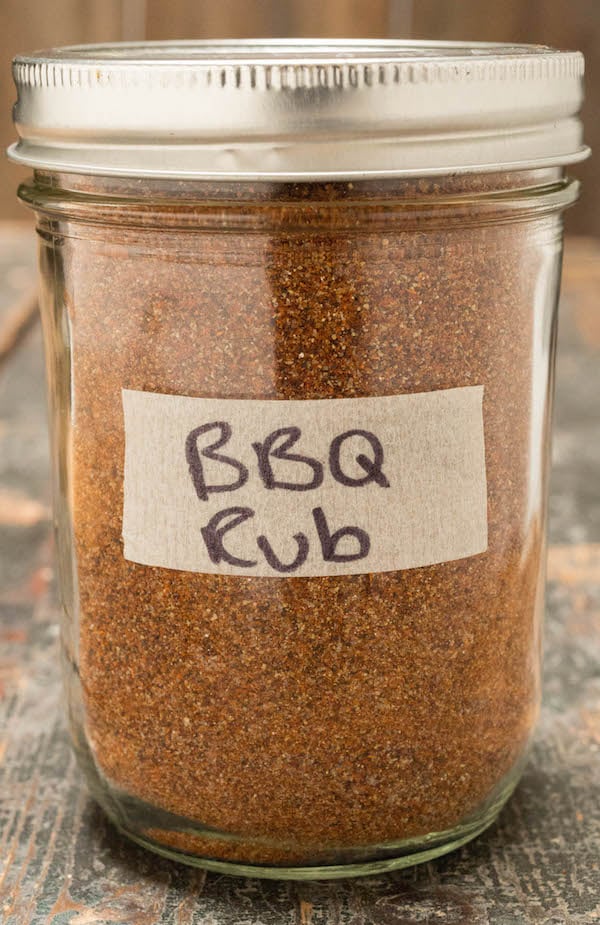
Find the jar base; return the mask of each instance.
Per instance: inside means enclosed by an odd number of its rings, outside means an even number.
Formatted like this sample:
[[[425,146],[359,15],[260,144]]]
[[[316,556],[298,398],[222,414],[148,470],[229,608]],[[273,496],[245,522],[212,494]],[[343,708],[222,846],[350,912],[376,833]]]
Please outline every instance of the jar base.
[[[494,823],[514,786],[499,805],[495,805],[493,811],[481,818],[477,825],[459,826],[448,832],[448,840],[431,847],[426,846],[428,839],[423,839],[422,850],[416,848],[412,838],[409,853],[401,853],[396,856],[370,862],[348,863],[333,865],[286,867],[275,867],[222,861],[193,855],[161,844],[149,838],[129,830],[107,813],[112,822],[119,832],[138,845],[162,857],[194,867],[225,875],[274,880],[305,881],[312,880],[333,880],[378,875],[428,862],[458,849],[481,834]]]
[[[90,792],[117,830],[133,842],[163,857],[194,867],[227,875],[277,880],[329,880],[377,875],[427,862],[457,849],[478,836],[494,822],[519,781],[527,756],[523,755],[486,801],[466,819],[451,829],[385,844],[358,848],[341,848],[340,853],[348,858],[332,864],[324,863],[309,866],[288,864],[274,865],[219,859],[185,851],[155,839],[147,833],[152,823],[167,834],[195,836],[204,841],[208,838],[223,839],[223,834],[165,812],[130,795],[114,790],[96,766],[87,743],[81,733],[74,735],[75,751],[86,777]]]

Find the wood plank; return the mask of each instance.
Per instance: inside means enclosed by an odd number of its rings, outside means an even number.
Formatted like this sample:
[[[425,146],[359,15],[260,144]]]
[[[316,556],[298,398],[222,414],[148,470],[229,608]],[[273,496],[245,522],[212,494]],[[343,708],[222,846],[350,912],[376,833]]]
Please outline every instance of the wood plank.
[[[501,3],[483,3],[479,0],[464,0],[460,3],[441,3],[437,0],[421,0],[413,5],[412,32],[415,37],[451,40],[525,42],[544,44],[559,48],[581,50],[586,58],[586,97],[582,111],[586,142],[596,151],[600,151],[600,120],[596,117],[600,98],[600,4],[591,0],[571,0],[567,7],[559,0],[505,0]],[[597,155],[584,163],[570,168],[570,172],[582,180],[583,188],[581,201],[567,217],[567,228],[574,234],[600,234],[600,168]]]
[[[20,342],[36,317],[37,313],[37,287],[36,278],[35,240],[29,223],[0,222],[0,272],[3,281],[0,287],[0,369],[12,351]]]
[[[187,0],[172,0],[168,5],[159,0],[147,0],[147,39],[203,38],[207,39],[276,36],[286,35],[289,26],[288,5],[272,0],[222,0],[218,3],[191,3]]]
[[[56,45],[117,40],[121,37],[122,15],[122,0],[55,0],[51,3],[46,3],[41,0],[3,0],[0,39],[0,152],[17,139],[12,121],[12,105],[17,95],[10,74],[10,63],[15,54]],[[17,185],[29,175],[30,171],[11,164],[4,156],[0,156],[0,219],[24,219],[28,213],[16,200]]]
[[[37,287],[33,284],[7,311],[0,326],[0,368],[13,350],[18,346],[37,316],[38,308]]]
[[[290,34],[302,37],[384,38],[388,35],[390,8],[389,0],[370,0],[369,4],[361,0],[330,0],[322,3],[306,3],[296,2],[289,5],[291,15]]]
[[[147,38],[176,38],[181,37],[218,38],[271,37],[291,36],[302,37],[384,37],[388,34],[390,21],[390,0],[373,0],[367,5],[361,0],[330,0],[326,3],[305,3],[298,0],[282,4],[274,0],[223,0],[218,4],[191,3],[187,0],[174,0],[167,6],[159,0],[148,0],[147,13]]]

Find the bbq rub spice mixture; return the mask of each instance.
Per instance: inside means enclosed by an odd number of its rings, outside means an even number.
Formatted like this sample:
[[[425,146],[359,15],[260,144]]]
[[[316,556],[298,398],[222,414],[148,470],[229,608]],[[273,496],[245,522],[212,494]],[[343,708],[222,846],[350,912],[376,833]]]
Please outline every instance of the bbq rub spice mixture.
[[[538,710],[545,512],[554,331],[561,250],[561,213],[577,192],[555,164],[513,157],[522,169],[415,172],[386,179],[375,169],[352,179],[187,178],[181,163],[165,177],[40,169],[20,194],[38,210],[56,465],[55,469],[68,699],[75,745],[94,794],[123,832],[155,850],[208,867],[267,876],[336,876],[402,866],[447,851],[483,830],[495,817],[519,778]],[[380,87],[405,86],[392,70],[376,71]],[[445,151],[449,159],[463,157],[456,138]],[[531,74],[544,86],[545,66]],[[185,159],[185,145],[168,157]]]
[[[536,320],[532,307],[544,263],[555,247],[556,217],[533,219],[535,226],[498,224],[428,228],[426,219],[394,218],[384,234],[361,226],[374,201],[353,203],[344,187],[314,191],[344,203],[345,229],[293,228],[305,201],[268,202],[260,217],[273,230],[239,234],[226,228],[198,234],[168,228],[182,218],[177,209],[162,217],[159,233],[73,225],[63,245],[73,332],[73,516],[81,616],[79,665],[90,747],[103,776],[121,791],[235,840],[221,844],[164,832],[159,839],[185,849],[262,864],[331,862],[349,852],[453,828],[497,792],[525,748],[537,712],[542,518],[540,485],[530,482],[532,410],[546,399],[534,377]],[[122,540],[124,432],[121,390],[230,399],[326,399],[428,392],[483,385],[489,548],[481,555],[405,571],[293,579],[202,574],[142,566],[124,559]],[[444,187],[437,184],[423,196],[441,196]]]

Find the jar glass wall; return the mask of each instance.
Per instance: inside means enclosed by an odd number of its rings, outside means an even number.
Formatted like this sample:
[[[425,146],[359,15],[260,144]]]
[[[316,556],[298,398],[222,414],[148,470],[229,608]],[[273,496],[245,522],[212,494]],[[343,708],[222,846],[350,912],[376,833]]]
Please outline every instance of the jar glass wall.
[[[55,507],[64,614],[63,637],[70,719],[77,753],[96,799],[122,831],[156,851],[213,869],[275,877],[346,876],[408,865],[449,851],[490,825],[517,782],[538,711],[546,496],[556,311],[561,255],[561,211],[574,200],[577,186],[552,169],[443,178],[317,183],[269,183],[123,179],[39,172],[20,194],[37,212],[43,290],[42,297],[55,467]],[[293,401],[369,398],[443,392],[482,387],[487,544],[479,553],[423,566],[352,574],[272,577],[194,572],[131,561],[123,553],[123,517],[126,447],[122,390],[194,398]],[[291,522],[277,556],[288,563],[298,548]]]

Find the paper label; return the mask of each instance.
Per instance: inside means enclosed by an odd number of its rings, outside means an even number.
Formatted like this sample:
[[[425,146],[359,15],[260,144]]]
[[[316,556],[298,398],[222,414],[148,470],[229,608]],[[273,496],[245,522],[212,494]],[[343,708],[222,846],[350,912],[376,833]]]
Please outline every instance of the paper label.
[[[125,454],[123,533],[125,559],[142,564],[195,572],[247,576],[292,577],[356,574],[408,569],[475,555],[487,549],[487,498],[481,386],[393,396],[323,400],[240,400],[188,397],[124,390]]]

